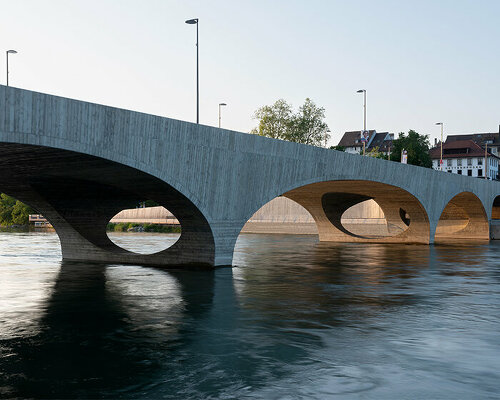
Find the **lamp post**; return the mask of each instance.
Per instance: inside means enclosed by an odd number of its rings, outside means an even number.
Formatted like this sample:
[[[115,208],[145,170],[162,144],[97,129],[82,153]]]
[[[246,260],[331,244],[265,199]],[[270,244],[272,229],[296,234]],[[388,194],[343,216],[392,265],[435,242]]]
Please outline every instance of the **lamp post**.
[[[7,50],[6,53],[6,86],[9,86],[9,54],[17,54],[17,51],[15,50]]]
[[[329,132],[330,134],[331,130],[327,128],[325,132],[325,149],[327,146],[327,140],[328,134]]]
[[[436,125],[441,125],[441,138],[440,149],[441,147],[440,156],[440,168],[442,172],[443,170],[443,128],[444,124],[441,122],[436,123]]]
[[[487,152],[488,146],[488,142],[486,142],[485,153],[485,179],[488,179],[488,159]]]
[[[361,89],[356,91],[358,92],[356,93],[363,93],[364,95],[364,106],[363,104],[364,111],[363,135],[363,139],[362,137],[363,143],[363,155],[365,155],[366,141],[364,137],[364,133],[366,132],[366,91],[365,89]]]
[[[227,104],[225,103],[219,103],[219,128],[221,128],[221,107],[223,106],[227,106]]]
[[[197,51],[196,62],[196,71],[197,79],[196,77],[197,87],[197,114],[196,123],[199,124],[199,55],[198,34],[198,22],[199,22],[198,18],[194,18],[194,19],[184,21],[188,24],[195,24],[196,26],[196,47]]]

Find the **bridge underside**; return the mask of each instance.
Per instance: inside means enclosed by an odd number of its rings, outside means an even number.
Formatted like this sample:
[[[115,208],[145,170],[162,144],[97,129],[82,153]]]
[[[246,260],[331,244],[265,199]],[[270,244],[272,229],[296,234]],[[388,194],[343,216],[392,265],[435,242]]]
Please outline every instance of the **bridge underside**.
[[[186,197],[169,185],[161,180],[132,168],[99,158],[73,152],[45,147],[4,143],[0,143],[0,191],[8,194],[31,206],[46,217],[54,227],[60,239],[64,260],[127,263],[163,266],[214,266],[214,239],[210,226],[202,214]],[[150,199],[172,211],[182,225],[182,235],[172,247],[155,254],[147,255],[133,253],[116,246],[107,236],[106,227],[110,219],[121,210],[135,207],[139,201]]]
[[[292,190],[283,195],[303,206],[312,216],[317,224],[320,241],[347,242],[402,243],[415,243],[428,244],[430,240],[430,226],[426,211],[417,199],[406,191],[390,185],[368,181],[346,180],[315,183]],[[387,222],[387,235],[356,234],[349,231],[342,225],[341,220],[342,214],[352,206],[372,198],[376,201],[383,211]]]
[[[487,215],[481,202],[477,196],[470,192],[464,192],[457,195],[451,199],[444,209],[436,229],[435,238],[436,243],[462,240],[489,240],[489,224]]]

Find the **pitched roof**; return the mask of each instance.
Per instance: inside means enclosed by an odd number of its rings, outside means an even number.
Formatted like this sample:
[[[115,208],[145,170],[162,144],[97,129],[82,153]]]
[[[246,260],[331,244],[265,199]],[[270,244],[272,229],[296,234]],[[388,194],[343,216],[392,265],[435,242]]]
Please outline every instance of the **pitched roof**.
[[[472,140],[454,140],[449,142],[447,141],[443,143],[443,159],[452,158],[484,157],[486,151],[482,147]],[[431,159],[440,159],[441,151],[440,145],[436,147],[432,148],[429,152]],[[499,158],[492,154],[488,150],[488,156]]]
[[[343,136],[338,145],[340,146],[347,147],[358,147],[362,146],[362,143],[360,139],[361,137],[361,131],[360,130],[356,131],[345,132]],[[375,132],[375,130],[369,130],[369,132],[370,138]]]
[[[372,139],[369,147],[372,148],[379,147],[379,150],[383,147],[386,136],[387,138],[388,132],[377,132]]]
[[[445,143],[452,142],[456,141],[471,140],[480,145],[485,145],[486,141],[491,141],[495,145],[500,145],[500,132],[495,132],[493,133],[480,133],[466,134],[448,135],[446,139]]]

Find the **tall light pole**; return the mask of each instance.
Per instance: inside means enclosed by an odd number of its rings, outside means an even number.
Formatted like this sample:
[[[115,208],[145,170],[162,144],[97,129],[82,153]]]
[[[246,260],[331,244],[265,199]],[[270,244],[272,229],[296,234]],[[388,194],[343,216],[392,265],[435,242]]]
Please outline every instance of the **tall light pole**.
[[[363,93],[364,95],[364,106],[363,104],[364,110],[364,114],[363,133],[363,155],[365,155],[366,141],[364,137],[364,133],[366,132],[366,91],[365,89],[364,89],[357,90],[357,93]]]
[[[7,50],[6,53],[6,86],[9,86],[9,54],[17,54],[17,51],[13,50]]]
[[[441,122],[436,123],[436,125],[441,125],[441,142],[440,146],[441,150],[440,159],[440,168],[442,172],[443,170],[443,128],[444,124]]]
[[[223,106],[227,106],[227,104],[225,103],[219,103],[219,128],[221,128],[221,107]]]
[[[196,77],[197,87],[197,114],[196,123],[199,124],[199,54],[198,33],[198,22],[199,22],[198,18],[194,18],[194,19],[184,21],[188,24],[195,24],[196,26],[196,47],[197,51],[196,62],[196,71],[197,79]]]
[[[485,179],[488,179],[488,155],[487,151],[488,147],[488,143],[486,141],[485,154]]]

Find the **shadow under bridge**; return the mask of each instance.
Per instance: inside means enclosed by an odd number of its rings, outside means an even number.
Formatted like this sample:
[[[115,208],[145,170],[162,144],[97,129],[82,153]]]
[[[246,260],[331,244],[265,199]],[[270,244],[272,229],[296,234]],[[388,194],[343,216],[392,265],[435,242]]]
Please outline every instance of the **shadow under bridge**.
[[[7,143],[0,143],[0,165],[5,166],[0,177],[0,191],[12,196],[29,205],[45,216],[55,229],[61,242],[63,259],[71,261],[84,261],[129,263],[149,265],[190,265],[213,266],[215,254],[214,238],[209,223],[193,203],[186,197],[167,183],[142,171],[111,161],[81,153],[41,146]],[[180,222],[182,229],[181,237],[172,247],[151,255],[133,253],[117,246],[107,237],[106,228],[111,218],[123,209],[132,208],[145,199],[153,200],[171,211]]]

